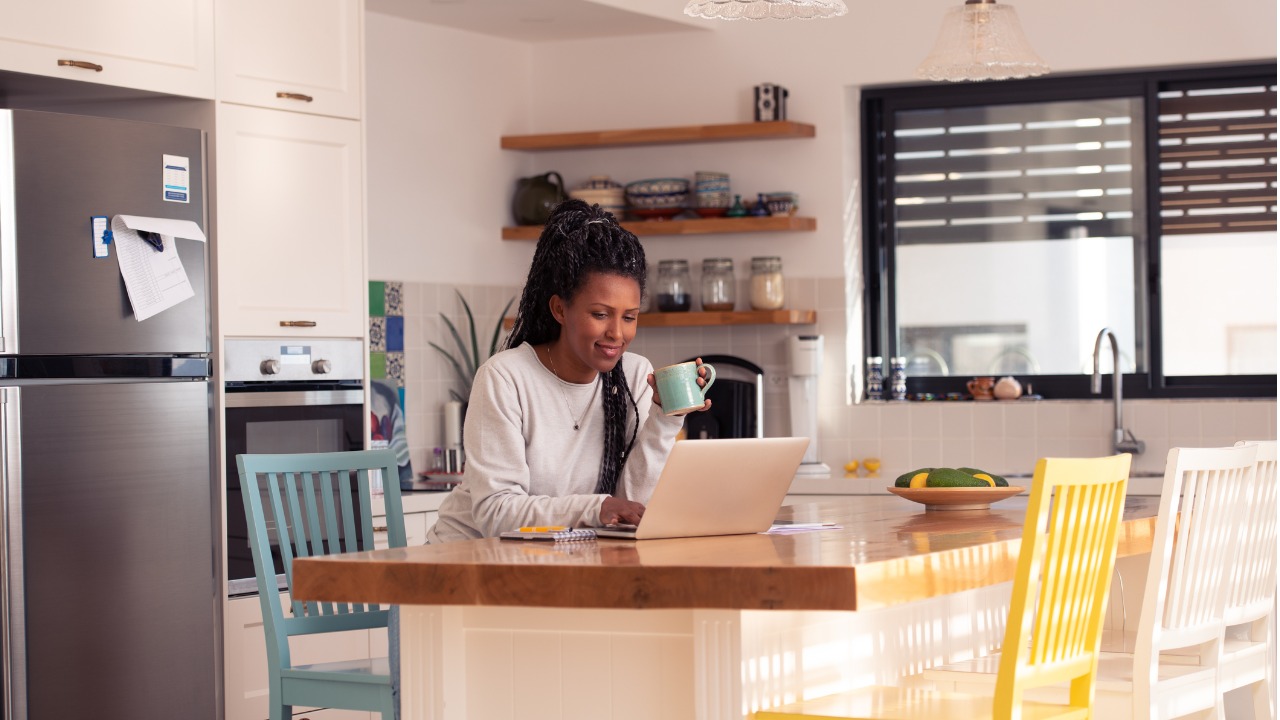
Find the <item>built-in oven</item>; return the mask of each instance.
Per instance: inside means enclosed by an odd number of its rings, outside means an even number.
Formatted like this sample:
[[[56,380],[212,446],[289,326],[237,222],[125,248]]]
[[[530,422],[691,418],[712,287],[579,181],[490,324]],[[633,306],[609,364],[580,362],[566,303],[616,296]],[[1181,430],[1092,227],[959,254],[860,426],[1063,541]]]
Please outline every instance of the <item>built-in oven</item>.
[[[363,342],[357,339],[227,339],[224,348],[226,503],[228,593],[233,596],[257,593],[254,565],[248,542],[248,530],[236,461],[237,454],[284,453],[313,453],[364,449]],[[269,529],[276,574],[283,588],[283,567],[273,528]]]

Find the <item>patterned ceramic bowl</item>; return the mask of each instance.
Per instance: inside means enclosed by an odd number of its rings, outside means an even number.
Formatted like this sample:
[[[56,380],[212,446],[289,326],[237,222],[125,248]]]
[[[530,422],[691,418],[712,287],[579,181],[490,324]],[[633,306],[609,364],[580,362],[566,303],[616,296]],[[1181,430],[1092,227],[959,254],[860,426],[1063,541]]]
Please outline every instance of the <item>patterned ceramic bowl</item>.
[[[684,195],[688,193],[690,182],[684,178],[656,178],[635,181],[627,184],[625,188],[627,198],[649,196],[662,196],[676,194]]]

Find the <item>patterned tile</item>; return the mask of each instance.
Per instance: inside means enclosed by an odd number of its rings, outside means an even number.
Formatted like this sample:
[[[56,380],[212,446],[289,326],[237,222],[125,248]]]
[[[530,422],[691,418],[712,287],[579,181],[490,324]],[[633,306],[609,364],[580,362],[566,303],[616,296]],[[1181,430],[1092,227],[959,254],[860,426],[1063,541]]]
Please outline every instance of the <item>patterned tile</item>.
[[[380,316],[371,316],[369,319],[369,339],[371,351],[384,352],[388,350],[387,341],[387,318]],[[403,326],[401,321],[401,328],[399,341],[400,345],[396,350],[403,350]],[[404,318],[396,318],[402,321]]]
[[[379,281],[369,281],[369,316],[385,316],[385,289],[386,283]]]
[[[400,387],[404,386],[404,376],[405,372],[403,352],[387,352],[385,355],[385,376],[396,381],[396,385]]]
[[[382,318],[385,322],[383,331],[384,337],[385,350],[389,352],[404,352],[404,323],[405,317],[389,315],[384,318]]]
[[[384,352],[370,352],[370,377],[373,379],[387,379],[387,354]]]
[[[389,317],[394,316],[404,316],[404,306],[403,283],[399,282],[385,282],[384,299],[385,315]]]

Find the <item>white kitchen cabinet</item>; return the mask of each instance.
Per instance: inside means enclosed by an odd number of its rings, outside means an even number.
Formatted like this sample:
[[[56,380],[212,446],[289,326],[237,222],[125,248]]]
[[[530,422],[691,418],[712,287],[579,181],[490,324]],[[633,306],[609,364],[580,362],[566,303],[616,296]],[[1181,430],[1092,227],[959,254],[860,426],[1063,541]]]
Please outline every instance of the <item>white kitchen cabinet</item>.
[[[230,598],[226,603],[224,617],[224,680],[226,720],[267,720],[269,712],[268,670],[265,639],[259,597]],[[370,657],[370,634],[377,631],[355,630],[338,633],[328,633],[295,637],[291,642],[292,661],[295,665]],[[294,707],[295,714],[305,711],[314,720],[368,720],[370,713],[339,710],[314,711],[308,708]],[[282,592],[281,598],[287,610],[289,600],[288,595]]]
[[[220,0],[216,3],[217,53],[217,98],[222,101],[285,110],[349,118],[361,118],[363,63],[363,2],[359,0]]]
[[[200,98],[214,98],[214,0],[45,0],[41,2],[7,2],[0,4],[0,69]]]
[[[362,139],[361,124],[356,121],[219,103],[217,108],[218,274],[220,322],[224,336],[293,337],[363,337],[366,321],[366,259],[364,231]]]

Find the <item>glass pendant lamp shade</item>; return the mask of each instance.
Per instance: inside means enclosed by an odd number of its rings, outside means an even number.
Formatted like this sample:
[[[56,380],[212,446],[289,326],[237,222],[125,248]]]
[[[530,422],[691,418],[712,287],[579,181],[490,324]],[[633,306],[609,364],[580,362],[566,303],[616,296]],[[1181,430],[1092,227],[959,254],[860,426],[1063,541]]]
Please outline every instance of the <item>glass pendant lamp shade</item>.
[[[930,80],[965,81],[1000,80],[1042,75],[1049,71],[1049,67],[1032,49],[1021,28],[1014,7],[1007,5],[999,5],[993,0],[968,0],[964,5],[948,11],[933,50],[917,69],[917,76]]]
[[[690,0],[683,11],[688,16],[701,18],[734,20],[739,19],[757,20],[768,19],[813,19],[842,16],[848,11],[843,0]]]

